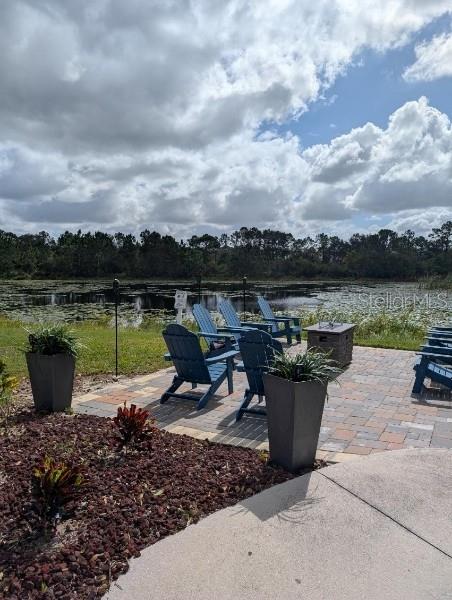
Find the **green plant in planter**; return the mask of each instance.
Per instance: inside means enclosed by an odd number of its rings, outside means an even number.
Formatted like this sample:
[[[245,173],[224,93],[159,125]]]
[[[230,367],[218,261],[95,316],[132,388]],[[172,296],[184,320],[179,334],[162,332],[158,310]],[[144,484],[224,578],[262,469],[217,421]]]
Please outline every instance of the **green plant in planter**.
[[[26,350],[26,356],[35,406],[38,411],[56,411],[61,412],[66,411],[71,407],[73,383],[75,372],[75,360],[81,346],[71,330],[64,325],[53,324],[43,326],[28,335],[28,346]]]
[[[341,373],[342,369],[325,353],[314,349],[310,349],[306,352],[292,356],[288,354],[278,354],[268,372],[263,375],[266,402],[270,453],[271,460],[291,471],[295,472],[302,468],[311,468],[315,459],[328,383]]]
[[[273,365],[270,367],[269,372],[274,375],[293,382],[302,382],[315,381],[321,383],[326,383],[336,378],[342,371],[334,360],[330,359],[326,353],[310,349],[304,353],[299,353],[295,355],[285,354],[276,354]]]
[[[77,357],[81,345],[76,338],[73,332],[64,325],[57,324],[53,325],[46,325],[42,326],[34,332],[30,332],[28,336],[28,345],[26,352],[50,356],[58,354],[62,354]]]
[[[76,498],[78,490],[83,482],[83,476],[79,466],[67,464],[63,462],[59,463],[49,456],[45,456],[39,465],[34,469],[32,481],[32,493],[38,508],[40,516],[47,531],[49,525],[53,529],[62,515],[62,511],[65,505]]]
[[[6,364],[0,358],[0,415],[6,433],[8,427],[8,423],[11,411],[14,403],[13,394],[14,389],[18,386],[18,382],[17,378],[8,374],[6,370]]]

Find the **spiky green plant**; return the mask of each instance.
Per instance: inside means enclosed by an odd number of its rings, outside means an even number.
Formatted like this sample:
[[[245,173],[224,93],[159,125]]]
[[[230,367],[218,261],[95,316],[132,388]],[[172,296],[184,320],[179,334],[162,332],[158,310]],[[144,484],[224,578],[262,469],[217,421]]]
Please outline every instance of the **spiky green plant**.
[[[59,324],[52,324],[50,325],[44,325],[35,331],[29,333],[27,352],[36,353],[46,355],[64,354],[76,357],[81,346],[74,334],[67,326]]]
[[[61,511],[67,503],[75,499],[77,491],[83,483],[83,478],[80,467],[76,465],[67,464],[63,462],[59,463],[49,456],[45,456],[39,465],[34,468],[32,482],[32,492],[38,507],[41,518],[45,524],[54,527],[61,516]]]
[[[275,356],[274,362],[269,371],[273,375],[295,382],[307,382],[312,381],[322,383],[327,383],[337,377],[342,371],[332,359],[326,353],[313,349],[309,349],[304,353],[300,353],[293,355],[282,353]]]
[[[5,362],[0,359],[0,417],[6,432],[8,427],[8,423],[11,411],[14,403],[13,392],[18,384],[17,378],[8,374]]]

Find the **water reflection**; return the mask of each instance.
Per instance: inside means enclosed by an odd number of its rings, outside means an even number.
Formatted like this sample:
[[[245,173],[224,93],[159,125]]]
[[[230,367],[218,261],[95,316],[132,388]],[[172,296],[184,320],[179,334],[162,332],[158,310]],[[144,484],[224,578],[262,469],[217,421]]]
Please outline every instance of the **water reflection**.
[[[0,282],[0,311],[15,318],[26,320],[44,320],[54,318],[63,319],[67,321],[93,319],[112,315],[114,296],[111,281],[29,281]],[[374,294],[414,294],[418,289],[417,284],[397,283],[374,284],[325,282],[272,282],[248,283],[245,296],[246,310],[250,312],[258,312],[256,297],[261,294],[267,297],[275,310],[289,311],[307,307],[324,306],[328,308],[355,308],[362,307],[362,298]],[[201,295],[201,303],[210,311],[216,311],[219,302],[224,298],[229,298],[237,311],[243,311],[243,291],[241,282],[203,282],[200,290],[196,281],[163,283],[136,281],[122,281],[120,289],[121,312],[134,319],[163,310],[173,311],[175,289],[184,289],[188,291],[188,313]]]
[[[77,319],[89,318],[89,308],[93,313],[95,319],[102,310],[109,312],[114,301],[114,293],[110,281],[83,282],[27,281],[0,282],[0,311],[7,313],[38,313],[35,309],[50,307],[58,311],[67,309],[68,316],[77,309]],[[188,313],[198,300],[211,311],[217,310],[218,303],[225,297],[229,298],[237,310],[243,310],[243,290],[240,283],[226,282],[206,282],[199,288],[197,282],[159,283],[136,281],[121,282],[120,295],[121,305],[129,308],[137,313],[145,313],[158,310],[172,310],[174,305],[174,296],[176,289],[184,289],[188,291]],[[320,302],[317,296],[320,292],[327,292],[338,287],[328,283],[302,284],[274,284],[266,283],[248,284],[245,299],[247,311],[257,311],[256,296],[261,293],[271,300],[276,310],[299,306],[306,303],[313,304]]]

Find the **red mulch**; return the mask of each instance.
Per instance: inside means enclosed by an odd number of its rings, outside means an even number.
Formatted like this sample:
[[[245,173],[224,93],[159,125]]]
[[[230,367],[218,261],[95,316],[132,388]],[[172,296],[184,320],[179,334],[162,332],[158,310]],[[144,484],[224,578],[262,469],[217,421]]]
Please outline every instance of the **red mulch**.
[[[283,482],[294,476],[281,469],[267,464],[261,453],[248,449],[215,444],[165,432],[152,427],[140,449],[124,454],[116,452],[115,426],[111,420],[94,416],[36,415],[30,412],[19,418],[9,435],[0,437],[0,598],[15,600],[36,599],[91,599],[100,597],[107,591],[111,582],[128,569],[128,559],[139,556],[140,550],[217,510],[234,504],[275,484]],[[60,523],[56,536],[49,542],[39,533],[38,520],[31,492],[32,467],[39,462],[44,454],[84,465],[85,483],[78,499],[68,506],[67,518]]]

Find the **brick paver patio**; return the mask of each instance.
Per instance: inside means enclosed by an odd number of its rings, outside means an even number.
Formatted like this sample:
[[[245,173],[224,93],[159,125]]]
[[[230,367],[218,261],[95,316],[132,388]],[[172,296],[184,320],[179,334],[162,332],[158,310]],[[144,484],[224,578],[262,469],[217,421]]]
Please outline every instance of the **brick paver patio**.
[[[452,447],[452,396],[447,390],[430,389],[421,395],[412,397],[414,353],[410,352],[375,348],[355,347],[352,363],[338,379],[338,383],[330,384],[328,402],[325,407],[317,456],[332,461],[343,461],[362,455],[401,448]],[[74,411],[109,417],[115,415],[118,406],[126,401],[149,409],[159,426],[173,432],[218,442],[257,448],[268,449],[266,417],[244,414],[241,421],[235,423],[235,414],[246,386],[245,374],[234,372],[234,393],[228,397],[225,383],[204,410],[197,411],[195,402],[173,399],[160,406],[159,399],[172,380],[174,369],[170,368],[149,375],[126,379],[73,399]],[[293,346],[291,352],[301,347]]]

